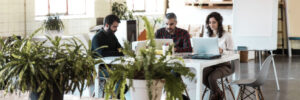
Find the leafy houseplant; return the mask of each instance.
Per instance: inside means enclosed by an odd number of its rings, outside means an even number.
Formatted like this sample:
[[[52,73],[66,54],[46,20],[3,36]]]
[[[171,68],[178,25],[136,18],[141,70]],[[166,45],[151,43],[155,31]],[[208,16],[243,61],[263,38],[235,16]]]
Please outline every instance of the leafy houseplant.
[[[112,6],[112,14],[116,15],[117,16],[122,20],[130,20],[134,19],[134,18],[131,11],[129,11],[126,5],[126,2],[122,3],[114,2]]]
[[[44,24],[44,29],[49,32],[50,31],[58,32],[58,33],[62,31],[64,29],[64,25],[62,21],[59,17],[60,16],[53,15],[49,15],[47,19],[46,21],[45,19],[43,26]]]
[[[146,17],[141,18],[144,20],[146,28],[148,34],[147,35],[149,40],[149,44],[147,44],[147,49],[140,49],[140,54],[136,55],[131,49],[131,47],[127,41],[124,45],[124,49],[122,51],[125,56],[117,59],[111,63],[117,62],[121,62],[121,64],[114,64],[111,69],[107,68],[109,73],[109,77],[108,82],[105,89],[106,95],[106,100],[111,96],[114,97],[116,96],[115,91],[120,91],[121,100],[124,100],[124,95],[126,80],[127,80],[129,88],[135,89],[134,88],[136,84],[132,83],[137,79],[141,79],[146,81],[147,91],[148,97],[143,97],[142,100],[155,100],[160,99],[160,94],[154,93],[153,89],[155,89],[155,84],[157,81],[161,81],[165,84],[163,86],[167,95],[166,98],[168,100],[173,100],[177,99],[182,100],[182,93],[186,87],[181,78],[173,74],[177,73],[188,78],[193,79],[194,75],[190,70],[183,65],[182,58],[172,57],[167,56],[169,55],[161,55],[158,58],[155,54],[154,30],[152,26]],[[119,82],[121,87],[115,90],[115,85]],[[168,53],[171,53],[172,49],[173,48],[169,48]]]
[[[22,92],[29,91],[37,96],[41,100],[63,100],[63,93],[73,92],[77,89],[79,90],[81,96],[83,90],[86,85],[94,81],[96,74],[94,65],[101,62],[101,60],[97,60],[92,57],[93,53],[90,49],[86,48],[80,40],[74,39],[70,40],[71,43],[62,43],[61,38],[57,37],[53,39],[48,36],[48,40],[40,42],[32,40],[32,37],[43,28],[39,28],[35,33],[28,37],[20,40],[16,39],[11,42],[1,40],[0,42],[2,46],[0,54],[0,58],[7,59],[0,61],[0,82],[6,91],[11,93],[17,90],[21,90]],[[53,46],[49,47],[43,45],[46,41],[50,41]],[[34,95],[32,99],[35,99]]]

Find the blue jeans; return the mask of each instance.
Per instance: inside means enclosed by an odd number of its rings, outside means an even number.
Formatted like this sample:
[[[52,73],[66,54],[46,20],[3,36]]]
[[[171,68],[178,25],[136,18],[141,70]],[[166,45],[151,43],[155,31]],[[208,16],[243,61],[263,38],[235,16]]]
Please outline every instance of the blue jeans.
[[[99,68],[99,75],[100,79],[104,79],[109,78],[109,74],[105,66],[104,65],[100,65]],[[116,85],[115,92],[116,94],[120,94],[118,93],[117,92],[118,88],[119,90],[120,81],[118,81]],[[127,91],[128,90],[125,90],[125,94]],[[109,67],[112,65],[108,65]],[[102,92],[104,92],[103,90]],[[100,71],[101,71],[101,72],[100,73]]]

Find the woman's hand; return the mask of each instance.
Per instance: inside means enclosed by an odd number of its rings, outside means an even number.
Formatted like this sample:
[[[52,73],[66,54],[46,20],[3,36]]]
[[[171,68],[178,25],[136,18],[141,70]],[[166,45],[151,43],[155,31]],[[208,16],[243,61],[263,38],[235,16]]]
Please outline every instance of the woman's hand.
[[[219,48],[220,55],[221,54],[223,53],[223,49],[221,48]]]

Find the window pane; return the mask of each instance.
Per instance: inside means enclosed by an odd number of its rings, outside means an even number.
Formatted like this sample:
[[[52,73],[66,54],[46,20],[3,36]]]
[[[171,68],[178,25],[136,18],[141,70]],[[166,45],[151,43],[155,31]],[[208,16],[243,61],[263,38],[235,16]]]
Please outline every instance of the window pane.
[[[36,16],[47,15],[48,13],[48,0],[35,0],[35,14]]]
[[[66,7],[66,0],[50,0],[50,13],[53,14],[65,14],[67,12]]]
[[[147,0],[146,3],[146,11],[149,12],[155,12],[157,8],[156,1],[157,0]]]
[[[163,12],[164,10],[165,5],[164,0],[147,0],[146,3],[146,12]]]
[[[86,0],[68,0],[68,4],[69,10],[68,8],[69,14],[78,15],[82,15],[86,13]]]
[[[145,0],[133,0],[133,10],[136,11],[140,11],[145,10]]]

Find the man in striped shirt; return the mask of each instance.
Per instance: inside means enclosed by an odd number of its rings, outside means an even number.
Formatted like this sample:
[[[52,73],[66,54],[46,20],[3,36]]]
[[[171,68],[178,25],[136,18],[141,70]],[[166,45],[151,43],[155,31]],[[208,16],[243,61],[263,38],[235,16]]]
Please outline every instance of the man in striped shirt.
[[[190,36],[188,32],[186,30],[179,28],[176,27],[177,21],[176,15],[173,13],[167,13],[165,17],[165,21],[166,27],[161,28],[156,31],[155,36],[156,38],[161,39],[173,39],[173,41],[175,45],[174,49],[176,53],[185,52],[192,52],[192,50],[190,40]],[[183,94],[182,93],[183,100],[191,100],[188,97]],[[175,76],[179,78],[180,78],[181,75],[177,73],[174,73]]]
[[[188,32],[186,30],[176,27],[177,21],[176,15],[173,13],[167,13],[165,17],[165,21],[166,27],[161,28],[156,31],[155,36],[158,39],[173,39],[175,46],[174,48],[175,52],[192,52],[192,50],[190,40],[190,36]]]

